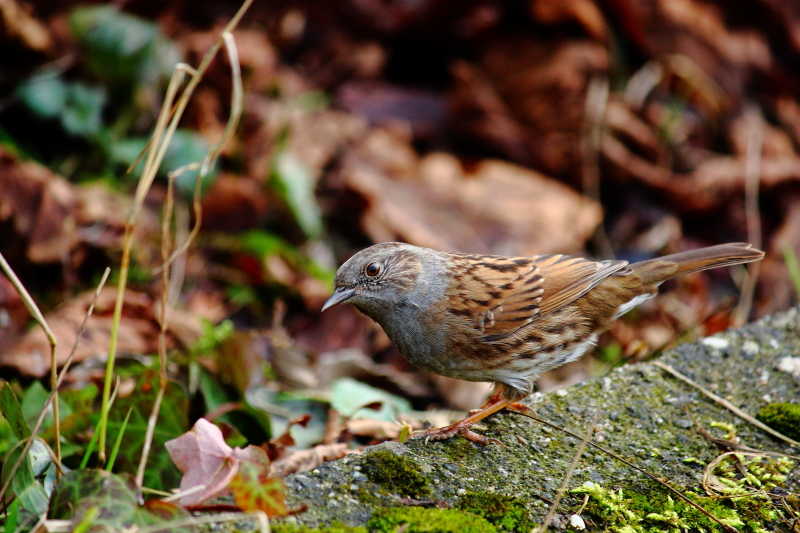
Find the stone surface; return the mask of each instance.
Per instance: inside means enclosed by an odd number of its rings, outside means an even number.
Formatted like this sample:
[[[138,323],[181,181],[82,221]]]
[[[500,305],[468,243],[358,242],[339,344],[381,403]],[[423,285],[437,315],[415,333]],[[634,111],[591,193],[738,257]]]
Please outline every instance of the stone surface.
[[[371,480],[365,468],[375,452],[389,452],[407,460],[405,464],[426,478],[430,493],[417,499],[453,503],[466,492],[483,491],[518,497],[525,501],[533,521],[541,522],[567,471],[580,441],[534,420],[504,411],[484,421],[482,433],[504,443],[483,447],[459,437],[426,445],[419,437],[404,444],[389,442],[366,449],[365,454],[325,463],[316,470],[287,477],[290,507],[306,504],[309,510],[287,521],[320,527],[337,520],[350,525],[364,525],[377,507],[407,505],[406,494],[394,492]],[[596,414],[600,413],[593,440],[670,483],[679,490],[703,494],[701,480],[705,466],[722,452],[696,431],[698,425],[718,438],[731,438],[722,424],[729,424],[741,444],[758,449],[798,455],[800,450],[770,436],[652,364],[645,363],[618,368],[606,376],[572,386],[559,394],[533,394],[527,401],[540,417],[582,435]],[[795,309],[736,330],[725,332],[692,344],[685,344],[665,353],[659,360],[753,415],[770,402],[800,402],[800,377],[778,368],[781,358],[800,354],[800,313]],[[571,490],[589,481],[610,489],[642,494],[661,489],[638,472],[595,449],[587,448],[569,484]],[[580,506],[584,496],[568,493],[559,507],[559,520],[564,524]],[[783,488],[790,493],[800,493],[800,466],[794,465]]]

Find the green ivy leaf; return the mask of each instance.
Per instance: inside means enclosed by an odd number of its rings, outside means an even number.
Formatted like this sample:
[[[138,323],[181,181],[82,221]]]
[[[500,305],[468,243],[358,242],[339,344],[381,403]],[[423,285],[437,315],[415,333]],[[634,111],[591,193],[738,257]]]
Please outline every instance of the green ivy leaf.
[[[18,88],[17,92],[23,104],[37,116],[46,119],[57,118],[65,106],[67,95],[67,87],[59,72],[52,70],[45,70],[29,79]]]
[[[284,150],[277,155],[272,172],[273,177],[284,200],[292,211],[298,223],[308,237],[315,237],[320,235],[323,230],[321,211],[315,197],[314,190],[316,184],[313,176],[305,164],[288,151]]]
[[[84,49],[87,66],[95,75],[120,83],[150,84],[161,78],[167,79],[176,64],[180,61],[180,55],[175,46],[161,35],[156,24],[133,15],[122,12],[112,5],[79,6],[70,13],[69,23],[72,34]]]
[[[400,414],[412,411],[411,404],[406,400],[382,390],[375,388],[351,378],[340,378],[333,382],[331,406],[340,413],[351,418],[369,418],[390,421],[397,420]],[[380,410],[363,408],[363,406],[380,403]]]

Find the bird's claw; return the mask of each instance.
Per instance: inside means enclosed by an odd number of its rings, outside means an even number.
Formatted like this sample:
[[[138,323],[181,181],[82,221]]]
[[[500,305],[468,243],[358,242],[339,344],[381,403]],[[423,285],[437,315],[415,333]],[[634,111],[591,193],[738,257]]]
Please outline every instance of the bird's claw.
[[[495,438],[489,438],[471,431],[468,427],[457,424],[453,425],[429,430],[423,435],[426,446],[430,440],[444,440],[457,435],[461,435],[471,441],[485,446],[494,443],[504,447],[501,441]]]

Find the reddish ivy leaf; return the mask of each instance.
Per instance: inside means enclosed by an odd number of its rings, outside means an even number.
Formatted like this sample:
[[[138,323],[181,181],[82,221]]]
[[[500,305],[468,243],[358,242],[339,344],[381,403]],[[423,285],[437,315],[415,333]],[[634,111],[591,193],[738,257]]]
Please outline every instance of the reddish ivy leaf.
[[[180,499],[182,505],[195,505],[222,494],[238,469],[240,460],[250,460],[244,450],[233,449],[225,443],[219,428],[201,417],[196,423],[192,430],[165,444],[168,452],[174,463],[184,474],[181,481],[181,491],[187,491],[202,484],[203,490],[190,493]]]
[[[239,507],[244,511],[261,510],[271,517],[288,515],[285,499],[285,487],[282,479],[269,476],[269,461],[264,451],[254,446],[248,446],[244,451],[248,456],[247,460],[242,461],[236,474],[230,483],[229,487]]]

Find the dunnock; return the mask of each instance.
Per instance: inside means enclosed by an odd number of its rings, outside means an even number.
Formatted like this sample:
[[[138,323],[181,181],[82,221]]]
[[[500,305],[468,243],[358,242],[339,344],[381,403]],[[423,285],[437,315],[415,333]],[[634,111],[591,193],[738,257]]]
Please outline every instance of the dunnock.
[[[380,243],[357,253],[340,267],[335,278],[335,290],[322,309],[347,301],[379,324],[409,362],[433,373],[464,380],[493,382],[496,390],[484,405],[465,419],[445,427],[427,431],[426,439],[442,440],[458,434],[485,445],[490,440],[469,430],[470,425],[530,395],[536,376],[580,357],[595,344],[600,334],[610,328],[611,321],[656,295],[658,286],[666,280],[695,271],[760,260],[765,254],[744,243],[723,244],[631,264],[621,260],[596,261],[563,255],[508,257],[444,252],[401,243]]]

